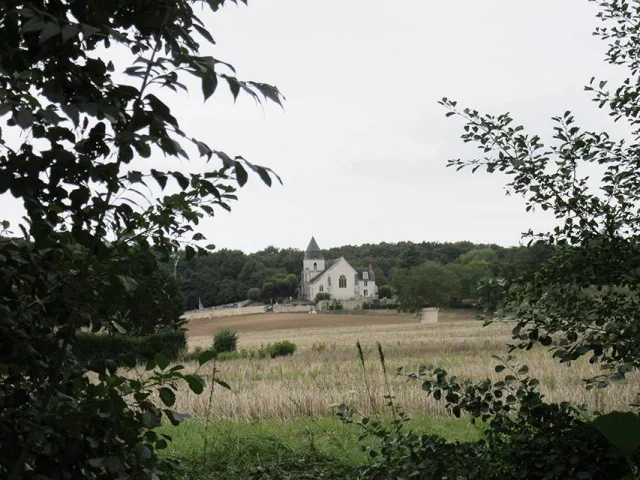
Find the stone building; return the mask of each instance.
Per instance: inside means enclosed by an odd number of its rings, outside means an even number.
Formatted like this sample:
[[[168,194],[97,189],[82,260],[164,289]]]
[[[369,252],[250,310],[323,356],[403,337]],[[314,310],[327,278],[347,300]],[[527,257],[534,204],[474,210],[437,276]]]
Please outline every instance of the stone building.
[[[372,264],[367,268],[354,268],[342,257],[335,260],[326,260],[315,239],[312,237],[304,256],[300,288],[301,299],[313,301],[318,293],[329,293],[332,299],[343,300],[356,300],[377,297],[377,288]]]

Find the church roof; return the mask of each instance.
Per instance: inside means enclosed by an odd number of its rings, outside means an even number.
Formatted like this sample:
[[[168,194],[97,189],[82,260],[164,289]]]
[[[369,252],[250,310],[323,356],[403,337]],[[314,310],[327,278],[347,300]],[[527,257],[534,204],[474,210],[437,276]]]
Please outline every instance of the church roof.
[[[359,279],[364,280],[363,273],[367,272],[368,276],[367,280],[375,281],[375,276],[374,272],[372,268],[356,268],[356,271]]]
[[[312,237],[310,242],[305,252],[304,260],[310,260],[317,259],[324,260],[324,257],[314,237]]]

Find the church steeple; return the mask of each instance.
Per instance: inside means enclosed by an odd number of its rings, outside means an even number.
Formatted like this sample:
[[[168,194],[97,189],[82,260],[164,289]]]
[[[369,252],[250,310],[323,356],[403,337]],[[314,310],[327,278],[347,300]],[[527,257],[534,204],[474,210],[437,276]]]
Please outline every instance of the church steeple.
[[[325,270],[325,258],[314,237],[313,236],[305,252],[303,263],[303,272],[309,272],[308,275],[313,276],[314,272],[319,273]]]
[[[324,257],[314,237],[312,237],[308,246],[305,252],[305,260],[324,260]]]

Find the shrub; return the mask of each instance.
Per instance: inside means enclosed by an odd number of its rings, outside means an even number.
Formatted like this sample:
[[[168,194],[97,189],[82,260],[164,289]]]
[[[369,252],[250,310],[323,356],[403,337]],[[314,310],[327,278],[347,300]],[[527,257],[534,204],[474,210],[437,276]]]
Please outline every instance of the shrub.
[[[247,299],[253,301],[260,301],[262,298],[262,293],[261,289],[257,288],[250,288],[247,293]]]
[[[392,288],[388,285],[383,285],[378,288],[378,297],[381,298],[385,298],[389,299],[393,297],[393,292]]]
[[[234,360],[238,359],[243,358],[240,352],[234,351],[224,351],[217,354],[217,360],[221,361]]]
[[[271,358],[274,358],[280,356],[286,356],[291,355],[296,351],[296,346],[294,343],[286,340],[267,345],[267,351]]]
[[[162,354],[170,360],[177,360],[187,347],[186,333],[183,329],[175,332],[164,332],[138,337],[133,337],[122,335],[112,335],[81,332],[77,333],[77,340],[73,347],[73,351],[79,363],[85,365],[99,363],[109,359],[114,360],[118,363],[125,363],[140,362],[157,354]]]
[[[331,296],[328,292],[320,292],[316,294],[315,298],[315,302],[317,303],[324,300],[330,300]]]
[[[214,334],[213,346],[213,350],[218,353],[225,352],[235,352],[237,349],[238,336],[237,332],[231,329],[223,329]]]
[[[343,307],[342,303],[338,300],[334,299],[330,305],[328,307],[329,310],[342,310],[343,308]]]

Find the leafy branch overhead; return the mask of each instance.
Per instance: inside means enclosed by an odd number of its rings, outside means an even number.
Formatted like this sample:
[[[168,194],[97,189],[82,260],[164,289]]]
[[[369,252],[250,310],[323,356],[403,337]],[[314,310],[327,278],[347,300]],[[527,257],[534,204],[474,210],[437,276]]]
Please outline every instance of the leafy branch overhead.
[[[174,409],[176,382],[186,382],[195,394],[204,391],[206,381],[198,375],[184,374],[180,365],[170,366],[167,357],[146,351],[146,372],[142,380],[118,373],[127,363],[111,354],[87,366],[79,358],[78,331],[88,328],[94,332],[149,333],[158,328],[179,329],[180,304],[174,300],[170,313],[156,310],[174,299],[179,286],[168,271],[160,272],[160,262],[170,260],[185,242],[188,258],[206,250],[192,245],[205,239],[196,227],[203,217],[213,215],[218,207],[229,210],[238,186],[245,185],[252,171],[268,186],[280,178],[269,169],[251,163],[239,155],[229,155],[182,129],[179,117],[167,104],[167,97],[187,94],[187,78],[198,79],[206,102],[223,82],[235,99],[242,93],[261,103],[267,101],[282,105],[283,97],[275,86],[238,79],[234,66],[201,52],[200,43],[214,45],[213,35],[195,12],[204,5],[215,12],[225,4],[225,0],[124,0],[116,2],[59,0],[47,2],[7,0],[0,10],[0,190],[21,200],[26,211],[21,240],[12,238],[0,244],[0,478],[175,478],[174,462],[157,454],[171,439],[154,431],[163,415],[175,424],[184,417]],[[203,170],[175,159],[198,159],[208,166]],[[225,382],[214,377],[209,380],[224,388]],[[11,227],[2,221],[3,232]]]
[[[622,379],[627,373],[640,367],[640,338],[637,334],[640,317],[640,182],[637,174],[640,155],[640,121],[637,116],[638,91],[638,63],[637,20],[640,16],[640,7],[624,2],[601,2],[601,18],[606,21],[614,20],[616,27],[599,27],[595,34],[606,40],[614,39],[607,53],[609,63],[627,67],[629,75],[618,87],[611,87],[608,82],[592,79],[585,88],[596,103],[617,121],[626,123],[632,133],[630,139],[614,140],[609,133],[588,131],[580,127],[574,115],[568,111],[553,118],[553,136],[547,143],[539,135],[527,133],[523,126],[515,124],[511,114],[487,115],[468,108],[460,109],[455,101],[445,98],[440,103],[448,109],[447,116],[459,116],[464,122],[463,142],[476,144],[482,154],[470,160],[450,160],[449,165],[458,169],[471,168],[474,172],[482,167],[490,173],[500,171],[508,177],[507,190],[524,197],[527,211],[539,208],[554,214],[557,226],[547,233],[528,232],[529,244],[540,242],[553,248],[554,255],[541,269],[505,286],[503,303],[494,306],[518,321],[513,330],[514,348],[530,348],[535,344],[551,347],[554,356],[563,362],[570,362],[586,355],[592,363],[601,363],[603,374],[591,380],[591,385],[607,385],[610,379]]]

